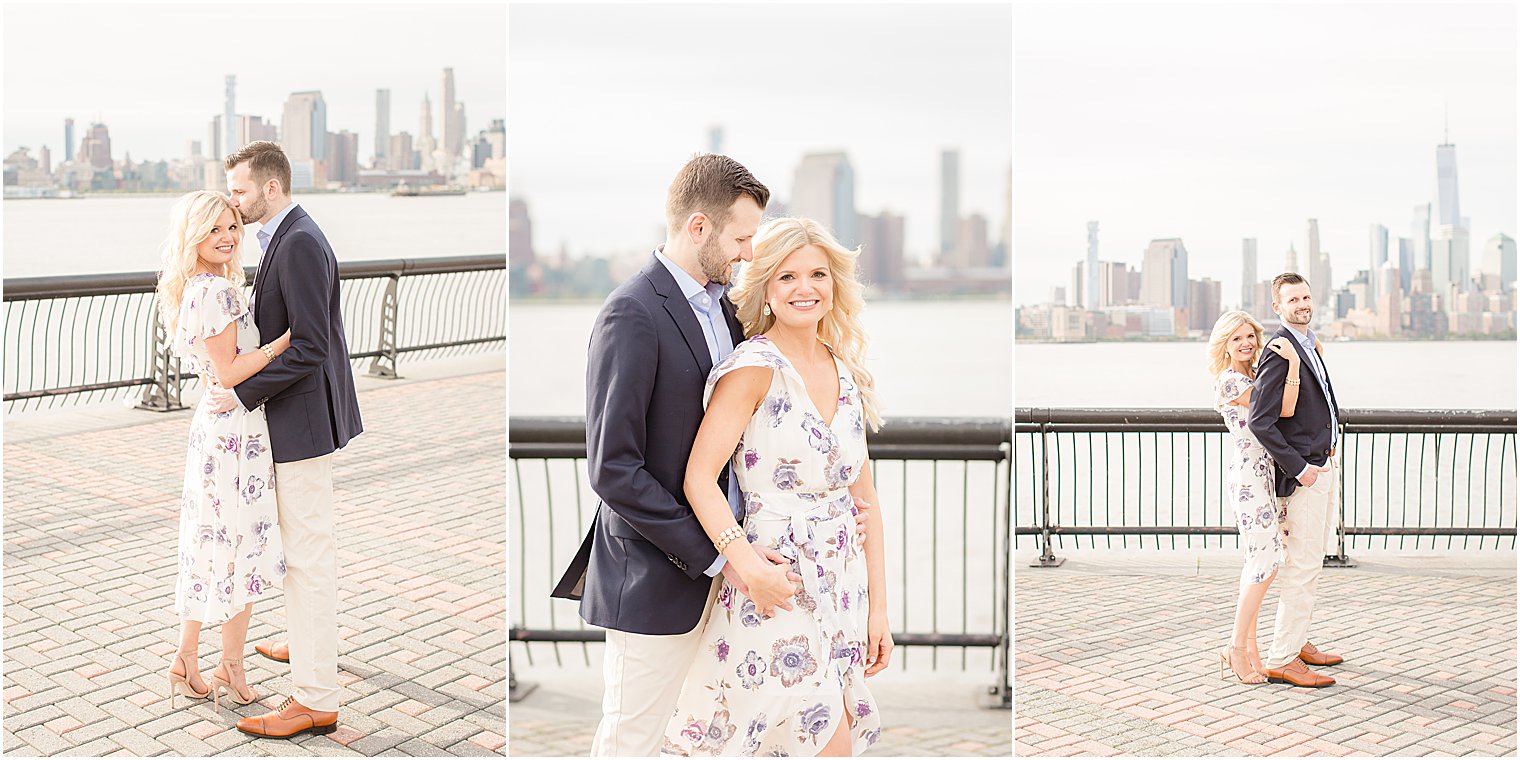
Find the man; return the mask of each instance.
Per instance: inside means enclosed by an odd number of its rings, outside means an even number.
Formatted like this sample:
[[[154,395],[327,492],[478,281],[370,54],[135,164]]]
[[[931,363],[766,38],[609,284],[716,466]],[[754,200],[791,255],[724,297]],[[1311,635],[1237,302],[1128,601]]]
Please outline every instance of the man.
[[[1313,315],[1310,284],[1301,276],[1292,272],[1279,275],[1272,283],[1273,309],[1283,324],[1274,337],[1287,338],[1300,356],[1302,371],[1297,378],[1287,378],[1287,360],[1272,351],[1262,351],[1250,403],[1250,428],[1274,461],[1276,493],[1284,515],[1281,520],[1286,557],[1277,579],[1280,595],[1271,650],[1263,663],[1269,682],[1316,688],[1334,685],[1334,679],[1311,671],[1306,665],[1335,665],[1343,661],[1340,656],[1319,651],[1307,638],[1326,541],[1335,524],[1339,467],[1334,457],[1338,433],[1339,411],[1331,380],[1310,325]],[[1297,407],[1292,417],[1280,417],[1284,387],[1290,383],[1299,384]]]
[[[259,140],[228,156],[224,162],[231,198],[246,224],[261,224],[256,236],[262,252],[252,299],[253,317],[261,335],[276,336],[291,330],[291,346],[260,372],[234,387],[235,401],[250,410],[262,406],[266,410],[276,474],[276,498],[287,567],[284,589],[290,643],[257,646],[258,652],[290,663],[294,692],[273,713],[239,720],[236,727],[247,734],[286,739],[305,733],[324,734],[335,731],[340,695],[337,679],[337,583],[332,490],[332,453],[363,431],[340,312],[336,257],[319,227],[290,196],[291,167],[279,145]]]
[[[704,384],[709,373],[745,336],[725,291],[736,262],[752,260],[752,243],[769,197],[769,190],[731,157],[712,154],[695,157],[682,168],[666,193],[667,237],[640,272],[621,284],[607,299],[594,324],[589,347],[587,377],[587,461],[590,484],[602,501],[587,536],[551,596],[579,600],[581,617],[605,629],[603,717],[591,744],[593,756],[656,756],[720,582],[720,573],[742,588],[742,584],[713,545],[685,499],[683,484],[685,467],[702,417]],[[727,470],[719,480],[738,519],[743,519],[736,479]],[[756,549],[776,564],[788,563],[778,552]]]

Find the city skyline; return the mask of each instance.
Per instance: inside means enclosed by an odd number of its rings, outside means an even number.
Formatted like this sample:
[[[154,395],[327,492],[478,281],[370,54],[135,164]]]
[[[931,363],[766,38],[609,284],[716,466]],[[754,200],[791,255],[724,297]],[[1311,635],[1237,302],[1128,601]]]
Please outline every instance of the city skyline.
[[[551,253],[564,244],[574,256],[612,254],[652,246],[662,237],[664,192],[679,167],[692,155],[713,148],[713,127],[721,128],[719,148],[747,166],[784,203],[789,203],[799,166],[806,154],[844,151],[854,172],[856,211],[869,215],[891,212],[905,217],[905,248],[915,260],[937,249],[940,236],[940,150],[960,150],[959,214],[981,213],[995,239],[1004,225],[1011,122],[1011,9],[996,5],[937,6],[572,6],[524,5],[511,8],[511,136],[509,186],[531,206],[537,250]],[[660,55],[653,40],[679,40],[677,55]],[[754,42],[754,53],[735,56],[733,47]]]
[[[469,137],[506,113],[504,60],[505,8],[497,5],[428,5],[426,14],[408,13],[407,36],[401,56],[384,10],[406,12],[408,5],[375,6],[376,13],[356,14],[354,5],[302,5],[301,18],[312,29],[342,29],[346,34],[324,34],[321,39],[321,61],[344,60],[344,67],[325,66],[306,54],[313,39],[300,35],[275,35],[259,41],[257,63],[251,46],[246,56],[224,56],[201,62],[186,61],[182,46],[146,46],[127,55],[117,46],[71,47],[69,56],[58,56],[56,45],[29,30],[66,27],[91,39],[117,39],[136,34],[188,40],[206,36],[206,30],[255,29],[258,18],[238,6],[197,6],[193,14],[184,13],[186,6],[8,5],[5,9],[5,154],[25,145],[35,153],[47,145],[55,163],[64,160],[64,119],[74,119],[76,140],[97,120],[111,127],[113,152],[118,159],[130,152],[134,161],[182,158],[189,141],[207,142],[207,125],[224,112],[226,75],[236,76],[236,111],[279,125],[286,100],[296,91],[319,90],[324,94],[329,131],[347,130],[359,135],[360,155],[368,161],[374,144],[376,89],[390,89],[392,132],[416,131],[412,115],[425,94],[439,103],[441,70],[454,68],[457,100],[468,104],[467,131]],[[22,66],[22,62],[46,59],[46,67]],[[466,13],[475,23],[450,23]]]
[[[1223,303],[1240,304],[1242,239],[1255,238],[1261,278],[1277,273],[1291,244],[1304,256],[1306,219],[1318,218],[1322,250],[1329,252],[1335,288],[1369,265],[1369,224],[1390,229],[1390,258],[1397,257],[1397,238],[1408,237],[1416,204],[1438,204],[1436,150],[1450,136],[1460,168],[1461,216],[1469,218],[1474,270],[1483,243],[1497,233],[1515,236],[1515,9],[1511,6],[1195,6],[1106,6],[1101,17],[1073,7],[1020,7],[1015,15],[1018,120],[1015,125],[1015,299],[1020,305],[1048,300],[1051,287],[1068,285],[1071,265],[1085,256],[1085,222],[1100,221],[1099,259],[1137,264],[1150,240],[1181,237],[1190,253],[1190,276],[1223,282]],[[1098,61],[1131,61],[1122,77]]]

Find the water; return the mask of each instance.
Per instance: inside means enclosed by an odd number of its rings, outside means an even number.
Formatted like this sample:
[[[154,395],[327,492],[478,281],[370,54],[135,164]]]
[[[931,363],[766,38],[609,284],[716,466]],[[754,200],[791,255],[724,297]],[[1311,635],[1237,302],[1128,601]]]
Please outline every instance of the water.
[[[1010,416],[1012,412],[1012,308],[1007,301],[962,301],[928,302],[884,301],[868,304],[863,321],[870,343],[867,363],[876,378],[885,416]],[[513,414],[554,415],[584,415],[586,346],[600,303],[512,302],[509,312],[510,408]]]
[[[1516,409],[1516,343],[1512,341],[1390,342],[1355,341],[1327,343],[1323,349],[1340,405],[1345,408],[1434,409]],[[1054,344],[1019,342],[1016,351],[1015,397],[1019,407],[1097,407],[1212,408],[1212,379],[1207,375],[1204,342]]]
[[[180,194],[144,196],[90,196],[78,199],[5,200],[2,207],[4,218],[4,276],[9,277],[143,271],[157,270],[160,265],[160,246],[168,231],[169,212]],[[297,194],[295,198],[321,226],[340,261],[504,253],[506,249],[507,199],[506,193],[472,193],[462,196],[398,198],[383,194]],[[244,264],[255,264],[260,252],[251,234],[244,237]]]

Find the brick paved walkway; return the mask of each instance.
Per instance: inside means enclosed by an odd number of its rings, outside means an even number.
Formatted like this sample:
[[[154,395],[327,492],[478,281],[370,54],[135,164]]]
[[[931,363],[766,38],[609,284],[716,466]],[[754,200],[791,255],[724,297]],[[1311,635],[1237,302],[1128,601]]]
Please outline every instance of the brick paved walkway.
[[[263,694],[262,703],[215,712],[210,702],[179,697],[172,711],[165,696],[165,670],[178,638],[178,622],[171,609],[178,508],[189,411],[163,415],[114,408],[54,412],[55,417],[27,416],[6,422],[4,552],[4,754],[30,755],[497,755],[504,752],[504,371],[479,372],[443,379],[361,383],[360,401],[367,430],[334,460],[341,592],[338,604],[340,681],[347,691],[337,733],[292,742],[251,738],[234,729],[236,718],[271,710],[290,690],[288,667],[253,654],[252,643],[284,632],[282,600],[256,604],[245,660],[250,683]],[[208,629],[201,636],[201,667],[208,676],[219,653],[219,635]]]
[[[991,673],[937,672],[920,667],[907,671],[888,670],[870,679],[869,685],[880,706],[884,722],[882,739],[866,753],[871,756],[976,756],[1009,757],[1012,743],[1012,722],[1009,710],[984,708],[979,693],[996,679]],[[591,667],[584,666],[579,644],[563,647],[565,667],[556,666],[550,649],[536,649],[536,666],[527,666],[519,643],[512,646],[518,684],[538,684],[527,698],[510,706],[510,756],[586,756],[601,713],[600,643],[589,646]]]
[[[1337,678],[1338,685],[1317,691],[1272,684],[1253,686],[1219,680],[1217,651],[1229,639],[1239,568],[1235,552],[1108,554],[1075,553],[1058,569],[1028,569],[1029,556],[1017,557],[1015,580],[1015,676],[1016,752],[1020,755],[1445,755],[1514,756],[1516,751],[1516,582],[1514,554],[1506,550],[1447,557],[1353,553],[1361,568],[1323,571],[1311,637],[1316,644],[1347,658],[1342,666],[1319,669]],[[1263,650],[1269,645],[1278,592],[1269,590],[1259,625]]]

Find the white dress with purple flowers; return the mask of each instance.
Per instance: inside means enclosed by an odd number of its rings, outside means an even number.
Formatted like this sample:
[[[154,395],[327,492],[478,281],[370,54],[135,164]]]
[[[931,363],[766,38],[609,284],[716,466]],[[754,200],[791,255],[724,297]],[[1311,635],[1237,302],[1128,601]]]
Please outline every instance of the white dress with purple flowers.
[[[837,360],[840,394],[828,424],[815,407],[801,376],[767,338],[759,336],[743,342],[710,373],[705,392],[705,405],[720,377],[740,367],[767,367],[774,370],[768,393],[747,426],[732,459],[746,512],[745,526],[750,542],[780,551],[804,580],[790,611],[778,609],[772,618],[761,619],[752,600],[724,581],[666,734],[663,752],[676,755],[815,756],[847,719],[853,752],[857,755],[879,739],[882,721],[863,677],[868,605],[865,555],[855,539],[854,506],[848,487],[857,479],[867,454],[860,394],[848,370]]]
[[[1227,463],[1225,498],[1234,513],[1245,555],[1241,584],[1259,583],[1268,579],[1281,565],[1284,548],[1280,526],[1282,515],[1275,494],[1272,459],[1249,428],[1249,409],[1232,403],[1253,386],[1253,379],[1227,368],[1215,381],[1215,408],[1222,416],[1231,436],[1230,448],[1226,455]]]
[[[270,594],[271,584],[285,575],[274,487],[274,469],[264,408],[247,411],[240,406],[221,414],[210,413],[204,396],[192,415],[181,508],[175,611],[180,617],[215,626],[241,611],[244,605]],[[235,323],[238,355],[257,351],[261,339],[240,289],[222,277],[204,273],[191,279],[184,292],[173,348],[183,361],[183,371],[215,375],[204,341]]]

